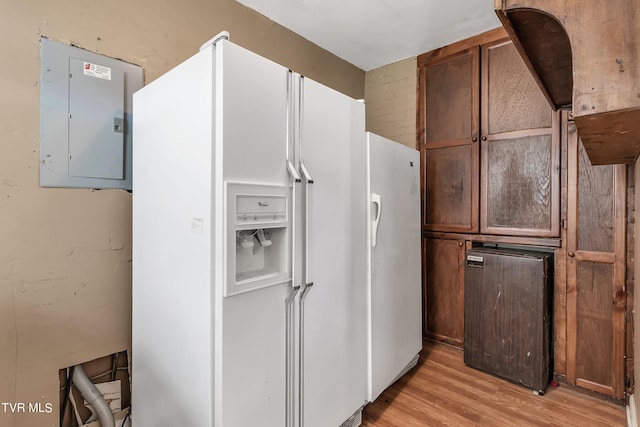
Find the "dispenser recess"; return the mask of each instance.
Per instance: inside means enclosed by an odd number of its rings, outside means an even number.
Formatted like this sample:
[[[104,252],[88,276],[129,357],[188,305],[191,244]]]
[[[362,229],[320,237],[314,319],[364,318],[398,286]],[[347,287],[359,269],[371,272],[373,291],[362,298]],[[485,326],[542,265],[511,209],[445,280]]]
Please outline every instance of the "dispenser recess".
[[[227,190],[227,282],[225,290],[225,297],[282,283],[290,279],[289,256],[289,234],[288,195],[290,190],[288,187],[234,183],[227,183]]]

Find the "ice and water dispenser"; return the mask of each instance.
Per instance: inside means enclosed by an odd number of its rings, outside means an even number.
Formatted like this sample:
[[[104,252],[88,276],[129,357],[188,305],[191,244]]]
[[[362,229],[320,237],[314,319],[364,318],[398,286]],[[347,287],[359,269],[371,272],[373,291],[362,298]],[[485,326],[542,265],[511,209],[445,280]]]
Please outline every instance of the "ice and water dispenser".
[[[263,185],[253,185],[230,183],[227,186],[227,218],[228,236],[227,249],[227,283],[225,295],[227,296],[281,283],[290,279],[289,268],[289,217],[288,208],[290,187]]]

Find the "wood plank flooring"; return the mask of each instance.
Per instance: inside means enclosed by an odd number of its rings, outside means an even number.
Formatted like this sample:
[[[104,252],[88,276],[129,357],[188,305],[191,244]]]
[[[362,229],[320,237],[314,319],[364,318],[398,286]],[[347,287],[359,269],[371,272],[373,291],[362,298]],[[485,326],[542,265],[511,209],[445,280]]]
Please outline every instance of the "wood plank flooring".
[[[473,369],[464,365],[462,350],[451,346],[425,341],[418,366],[411,371],[364,409],[363,427],[487,426],[515,426],[519,427],[534,426],[626,426],[626,415],[623,405],[603,400],[577,391],[561,384],[556,388],[549,386],[544,396],[537,396],[530,390]]]

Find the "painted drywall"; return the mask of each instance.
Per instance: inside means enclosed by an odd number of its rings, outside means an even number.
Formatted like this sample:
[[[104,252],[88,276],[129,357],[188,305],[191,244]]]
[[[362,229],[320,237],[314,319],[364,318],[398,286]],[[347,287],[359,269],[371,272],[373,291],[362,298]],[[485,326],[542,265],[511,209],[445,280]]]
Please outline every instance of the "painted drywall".
[[[416,58],[413,57],[366,72],[365,80],[366,129],[370,131],[403,144],[412,148],[416,148],[416,109],[417,67]]]
[[[49,2],[30,0],[16,1],[0,0],[0,50],[3,60],[0,69],[0,331],[0,403],[25,404],[24,413],[21,406],[0,405],[0,427],[58,426],[58,369],[130,348],[131,323],[131,195],[125,191],[39,188],[39,40],[41,35],[140,65],[144,68],[147,83],[198,51],[201,44],[220,31],[229,30],[233,41],[356,98],[364,96],[364,72],[350,65],[232,0],[151,1],[147,0],[99,2],[72,0]],[[29,403],[40,404],[43,412],[30,412]],[[46,413],[50,403],[54,410]]]

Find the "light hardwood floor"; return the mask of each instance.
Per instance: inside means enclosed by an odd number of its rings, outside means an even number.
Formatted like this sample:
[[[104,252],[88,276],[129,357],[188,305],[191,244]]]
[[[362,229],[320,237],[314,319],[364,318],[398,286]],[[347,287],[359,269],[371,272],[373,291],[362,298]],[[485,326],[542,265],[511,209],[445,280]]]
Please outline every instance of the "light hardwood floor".
[[[363,426],[368,427],[481,426],[512,426],[516,427],[533,426],[626,426],[626,415],[622,403],[614,403],[581,393],[562,384],[556,388],[549,386],[544,396],[537,396],[530,390],[465,366],[463,362],[462,350],[451,346],[425,341],[418,366],[411,371],[365,408]]]

